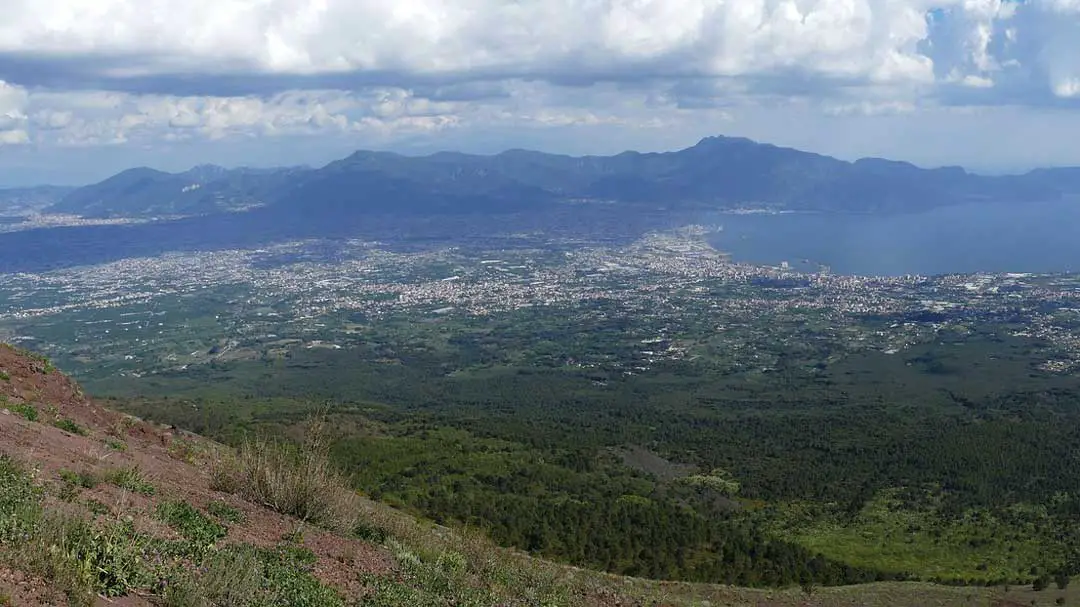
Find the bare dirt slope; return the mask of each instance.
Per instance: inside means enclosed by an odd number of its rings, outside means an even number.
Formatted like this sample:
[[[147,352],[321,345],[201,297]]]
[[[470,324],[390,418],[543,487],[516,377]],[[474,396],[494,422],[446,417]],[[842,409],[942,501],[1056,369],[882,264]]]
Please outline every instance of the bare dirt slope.
[[[93,500],[109,508],[109,517],[133,517],[136,527],[162,537],[174,533],[151,515],[158,503],[179,498],[201,508],[214,501],[226,503],[244,513],[243,522],[231,526],[227,540],[271,547],[299,525],[298,521],[227,494],[211,491],[208,461],[219,446],[201,438],[100,407],[86,397],[74,382],[45,363],[6,346],[0,346],[0,451],[29,465],[45,487],[59,487],[61,471],[86,472],[102,477],[114,470],[136,468],[155,490],[149,497],[105,482],[81,493],[80,501]],[[391,569],[393,561],[387,550],[359,540],[348,539],[311,527],[304,527],[303,543],[317,555],[316,576],[354,596],[364,591],[356,581],[358,571],[385,573]],[[0,569],[0,589],[8,588],[15,605],[64,603],[59,597],[49,597],[48,584],[17,572]],[[34,422],[13,411],[21,405],[37,409],[39,418]],[[136,596],[110,600],[107,604],[150,604]],[[54,425],[65,420],[75,423],[86,435],[70,432]],[[72,507],[56,500],[54,491],[47,491],[50,507]]]

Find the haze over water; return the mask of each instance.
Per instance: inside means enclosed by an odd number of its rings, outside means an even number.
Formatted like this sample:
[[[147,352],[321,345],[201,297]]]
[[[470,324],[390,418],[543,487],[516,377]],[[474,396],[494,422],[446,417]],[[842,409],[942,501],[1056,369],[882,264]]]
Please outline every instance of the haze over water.
[[[820,265],[828,265],[833,273],[853,275],[890,275],[919,274],[926,275],[980,272],[1027,272],[1044,273],[1080,271],[1080,201],[1031,204],[968,204],[903,215],[870,216],[864,215],[784,214],[722,215],[714,220],[724,228],[709,239],[717,249],[731,253],[736,261],[775,265],[787,260],[794,269],[817,270]]]

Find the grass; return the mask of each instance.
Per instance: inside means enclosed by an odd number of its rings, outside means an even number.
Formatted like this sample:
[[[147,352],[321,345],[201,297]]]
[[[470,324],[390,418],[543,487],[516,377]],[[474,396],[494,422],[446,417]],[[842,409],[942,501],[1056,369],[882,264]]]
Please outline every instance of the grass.
[[[83,503],[87,510],[93,514],[99,516],[107,515],[111,513],[111,509],[103,503],[95,499],[86,499]]]
[[[84,520],[70,515],[48,512],[42,507],[42,491],[34,486],[29,473],[9,457],[0,456],[0,545],[8,544],[0,552],[0,562],[50,580],[54,587],[64,592],[74,605],[92,605],[94,596],[120,596],[132,588],[140,568],[136,537],[132,528],[126,525],[113,525],[104,529],[94,527]]]
[[[106,480],[123,489],[146,496],[151,496],[155,494],[156,490],[154,486],[147,480],[137,466],[116,469],[106,474]]]
[[[115,451],[122,452],[127,451],[127,444],[120,440],[109,438],[104,441],[105,445],[109,448]]]
[[[227,605],[322,607],[339,607],[345,604],[338,592],[320,582],[313,574],[315,554],[299,547],[258,548],[246,545],[234,545],[208,550],[228,530],[185,502],[165,502],[157,508],[158,517],[179,531],[184,540],[178,543],[153,538],[136,531],[133,524],[101,521],[99,525],[72,513],[50,512],[44,507],[42,490],[34,485],[30,471],[7,456],[0,456],[0,564],[49,581],[51,587],[67,596],[69,605],[87,607],[99,603],[98,597],[113,598],[137,592],[155,598],[155,603],[188,607]],[[0,592],[0,607],[12,598]],[[66,475],[75,483],[78,475]]]
[[[227,527],[213,520],[186,502],[180,501],[162,502],[157,509],[157,517],[178,531],[194,547],[193,552],[199,555],[214,547],[217,541],[225,537],[228,531]]]
[[[177,437],[171,440],[167,448],[167,453],[175,459],[189,463],[195,463],[199,450],[195,441],[181,437]]]
[[[1044,572],[1059,569],[1064,557],[1041,529],[1045,526],[1045,510],[1033,507],[1015,506],[1008,511],[1009,524],[1000,520],[1000,516],[985,510],[969,510],[958,517],[946,518],[938,512],[940,496],[927,491],[916,505],[900,497],[902,490],[886,490],[868,502],[852,521],[817,517],[806,521],[797,516],[776,531],[811,550],[852,565],[892,572],[905,572],[918,579],[951,583],[1030,583],[1034,577],[1031,567],[1036,563]]]
[[[9,373],[3,370],[0,370],[0,381],[10,382],[11,381],[11,377]]]
[[[63,469],[58,472],[61,480],[68,484],[87,489],[91,489],[97,486],[100,481],[94,474],[86,471],[80,472],[76,472],[69,470]]]
[[[211,489],[237,494],[252,502],[266,506],[276,511],[325,528],[342,531],[349,530],[355,522],[354,502],[356,495],[349,487],[344,477],[330,462],[324,422],[314,419],[308,426],[304,445],[299,447],[280,439],[260,438],[245,442],[234,455],[224,456],[215,466],[212,472]]]
[[[87,430],[72,420],[65,418],[58,418],[53,422],[53,426],[70,433],[81,436],[87,436],[88,432]]]
[[[208,513],[225,522],[235,524],[241,524],[244,520],[244,514],[238,509],[222,502],[218,501],[213,501],[208,504],[206,509]]]
[[[314,554],[304,549],[281,547],[267,549],[248,546],[226,546],[220,550],[208,553],[197,568],[190,568],[165,590],[163,604],[167,607],[208,607],[220,605],[290,605],[300,607],[344,607],[345,602],[337,591],[319,582],[313,575]]]
[[[39,413],[37,408],[32,405],[24,403],[10,403],[3,406],[13,413],[19,415],[32,422],[38,421]]]

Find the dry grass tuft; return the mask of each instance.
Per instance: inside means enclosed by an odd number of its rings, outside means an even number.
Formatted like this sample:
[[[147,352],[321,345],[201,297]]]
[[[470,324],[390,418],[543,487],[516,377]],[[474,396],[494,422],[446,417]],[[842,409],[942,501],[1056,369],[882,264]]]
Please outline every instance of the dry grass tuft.
[[[213,489],[239,495],[248,500],[307,522],[338,531],[348,531],[356,521],[356,494],[350,490],[346,478],[331,464],[325,420],[317,417],[309,422],[305,434],[304,444],[299,447],[282,439],[262,437],[247,441],[233,454],[225,454],[213,465],[211,483]]]

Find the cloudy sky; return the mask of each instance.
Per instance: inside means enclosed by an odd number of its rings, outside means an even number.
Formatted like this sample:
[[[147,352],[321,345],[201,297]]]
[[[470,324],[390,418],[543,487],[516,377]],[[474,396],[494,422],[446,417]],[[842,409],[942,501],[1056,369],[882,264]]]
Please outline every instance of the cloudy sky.
[[[136,164],[177,171],[204,162],[237,165],[320,164],[359,148],[421,153],[444,148],[486,153],[519,146],[574,154],[677,149],[712,134],[740,135],[849,158],[875,154],[928,165],[961,164],[987,172],[1080,162],[1080,0],[157,0],[5,0],[0,30],[0,185],[88,182]]]

